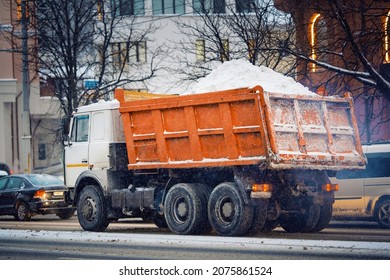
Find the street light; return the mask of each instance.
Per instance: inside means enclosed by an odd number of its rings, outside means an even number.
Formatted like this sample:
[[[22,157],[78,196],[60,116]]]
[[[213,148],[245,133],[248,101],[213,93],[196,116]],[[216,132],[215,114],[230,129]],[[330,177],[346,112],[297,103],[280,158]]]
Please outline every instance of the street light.
[[[22,147],[21,152],[21,166],[23,173],[31,173],[32,168],[31,145],[32,140],[31,133],[30,122],[29,99],[30,95],[29,74],[28,47],[28,20],[27,1],[25,0],[21,0],[21,17],[22,49],[22,97],[23,101],[22,122],[22,138],[21,143]]]

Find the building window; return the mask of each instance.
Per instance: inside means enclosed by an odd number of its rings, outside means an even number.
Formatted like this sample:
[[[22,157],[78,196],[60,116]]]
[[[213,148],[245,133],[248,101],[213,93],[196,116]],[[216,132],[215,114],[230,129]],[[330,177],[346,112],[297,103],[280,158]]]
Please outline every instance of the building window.
[[[53,79],[49,77],[47,78],[40,78],[40,88],[39,86],[40,92],[40,97],[47,97],[45,96],[51,97],[55,96],[56,91],[54,79]]]
[[[144,0],[111,0],[111,10],[115,17],[116,16],[126,16],[139,15],[143,15],[144,13]]]
[[[22,20],[23,16],[23,8],[22,1],[24,0],[16,0],[16,5],[17,19],[18,21]],[[27,20],[29,17],[29,5],[28,1],[25,1],[25,16]]]
[[[221,14],[225,13],[225,11],[226,5],[225,0],[193,0],[193,7],[194,13],[199,14],[211,14],[209,13],[217,14]]]
[[[120,42],[112,44],[112,58],[114,66],[121,67],[128,63],[145,63],[147,60],[147,50],[146,41],[139,41],[137,42]]]
[[[185,0],[152,0],[153,10],[153,15],[172,14],[184,14],[185,12]]]
[[[22,18],[22,9],[21,0],[16,0],[17,12],[17,20],[21,20]]]
[[[103,16],[103,5],[102,1],[104,0],[100,0],[98,1],[97,2],[97,18],[98,20],[102,20]]]
[[[315,14],[312,18],[312,20],[309,26],[310,26],[309,30],[310,46],[310,59],[315,60],[319,58],[321,47],[326,45],[326,41],[327,29],[325,20],[322,18],[320,14]],[[315,63],[311,63],[310,68],[311,72],[316,72],[317,68],[317,66]]]
[[[199,62],[204,62],[205,60],[205,41],[201,39],[197,39],[195,43],[196,57],[196,61]]]
[[[132,43],[131,44],[129,52],[129,62],[145,63],[147,61],[146,42],[147,41],[141,41]]]
[[[236,9],[237,13],[248,13],[255,12],[256,10],[256,0],[236,0]]]
[[[222,48],[220,52],[220,58],[221,62],[228,61],[229,59],[229,43],[228,39],[223,39],[222,42]]]
[[[38,159],[41,160],[46,160],[46,145],[44,144],[38,144]]]
[[[40,81],[40,97],[51,97],[56,96],[59,98],[64,98],[66,90],[65,91],[66,80],[61,78],[55,78],[47,77],[45,78],[41,78]]]
[[[125,42],[121,42],[117,43],[113,43],[112,46],[112,57],[113,65],[117,67],[119,67],[123,65],[127,62],[128,52],[128,44]]]
[[[384,41],[384,45],[385,59],[384,57],[385,63],[390,63],[390,11],[389,11],[385,19],[384,30],[385,34],[384,35],[385,40]]]
[[[249,39],[247,44],[248,48],[248,57],[251,62],[252,62],[256,60],[256,40],[254,39]]]

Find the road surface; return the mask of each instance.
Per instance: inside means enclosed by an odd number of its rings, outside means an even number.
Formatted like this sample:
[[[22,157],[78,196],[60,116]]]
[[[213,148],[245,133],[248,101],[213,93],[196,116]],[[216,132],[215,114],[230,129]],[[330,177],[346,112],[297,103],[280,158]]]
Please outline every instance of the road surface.
[[[352,260],[360,259],[371,260],[385,260],[390,259],[390,236],[388,230],[380,229],[375,222],[362,222],[332,221],[329,227],[318,233],[299,233],[293,234],[284,232],[280,227],[270,233],[249,237],[221,237],[211,233],[205,236],[182,236],[173,234],[166,229],[159,229],[152,224],[133,219],[125,220],[111,224],[105,232],[95,233],[83,231],[79,225],[76,217],[63,221],[54,216],[37,216],[27,222],[15,222],[12,217],[0,217],[0,259],[13,259],[17,260],[40,259],[46,260],[59,259],[86,259],[90,260],[131,259],[137,260],[146,259],[173,259],[190,260],[213,259],[234,259],[301,260],[315,259]]]

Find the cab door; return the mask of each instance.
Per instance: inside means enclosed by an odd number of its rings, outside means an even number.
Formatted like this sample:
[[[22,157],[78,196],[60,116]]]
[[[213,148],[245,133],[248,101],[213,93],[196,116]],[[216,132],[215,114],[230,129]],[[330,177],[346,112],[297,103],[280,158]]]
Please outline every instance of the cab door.
[[[71,127],[70,135],[68,144],[65,147],[65,181],[66,185],[70,187],[74,187],[77,179],[82,172],[88,170],[89,166],[89,146],[90,124],[90,117],[89,113],[78,115],[73,117]]]
[[[111,140],[111,121],[110,117],[111,111],[105,109],[104,111],[91,112],[90,131],[91,131],[89,145],[90,152],[89,157],[89,163],[91,169],[100,170],[106,170],[109,166],[109,144]]]

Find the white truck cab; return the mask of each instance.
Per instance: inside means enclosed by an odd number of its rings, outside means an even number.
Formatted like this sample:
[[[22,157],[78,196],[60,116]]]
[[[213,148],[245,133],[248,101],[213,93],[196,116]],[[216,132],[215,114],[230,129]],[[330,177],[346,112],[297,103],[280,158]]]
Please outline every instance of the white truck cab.
[[[113,143],[124,142],[124,134],[118,109],[119,103],[115,100],[111,101],[103,101],[90,105],[80,107],[74,113],[70,123],[70,128],[68,139],[65,144],[65,173],[66,185],[70,187],[75,187],[81,174],[86,171],[91,170],[97,171],[109,169],[109,146]]]

